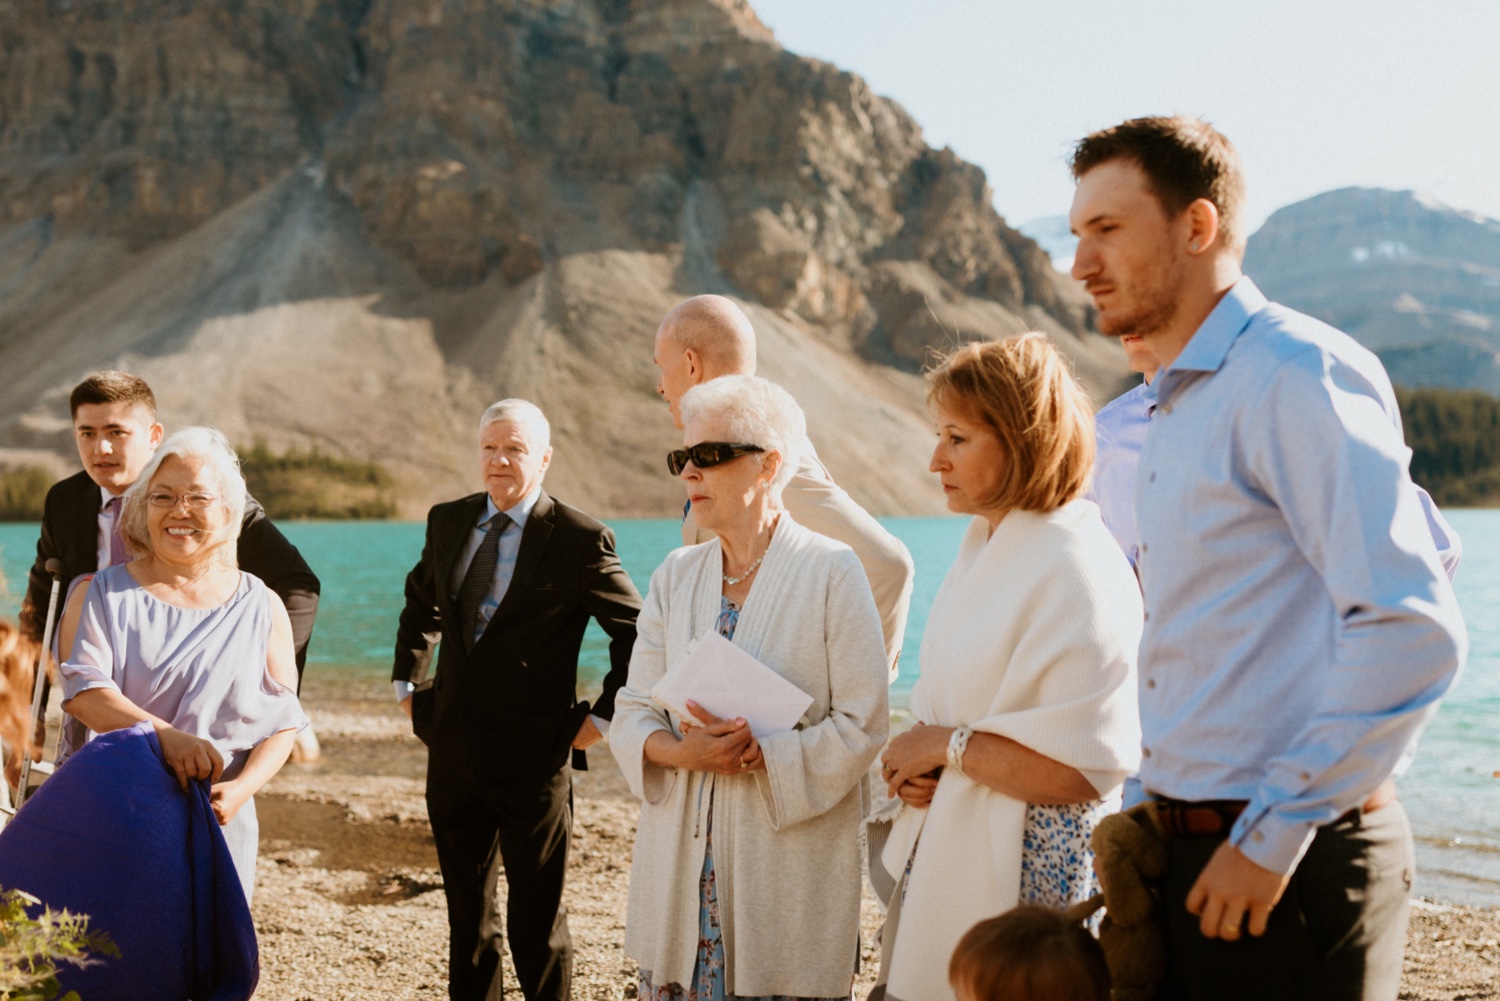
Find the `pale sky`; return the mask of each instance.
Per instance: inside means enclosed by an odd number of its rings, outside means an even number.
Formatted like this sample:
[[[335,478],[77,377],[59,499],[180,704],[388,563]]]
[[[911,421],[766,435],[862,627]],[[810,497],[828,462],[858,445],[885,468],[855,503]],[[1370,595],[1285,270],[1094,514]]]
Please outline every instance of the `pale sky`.
[[[1246,164],[1252,230],[1277,208],[1337,187],[1415,188],[1454,206],[1500,219],[1500,0],[1239,0],[749,0],[784,47],[862,75],[877,93],[900,102],[923,128],[926,141],[985,168],[1001,212],[1012,225],[1067,212],[1073,187],[1064,163],[1072,142],[1092,130],[1146,114],[1185,113],[1206,116],[1237,145]]]

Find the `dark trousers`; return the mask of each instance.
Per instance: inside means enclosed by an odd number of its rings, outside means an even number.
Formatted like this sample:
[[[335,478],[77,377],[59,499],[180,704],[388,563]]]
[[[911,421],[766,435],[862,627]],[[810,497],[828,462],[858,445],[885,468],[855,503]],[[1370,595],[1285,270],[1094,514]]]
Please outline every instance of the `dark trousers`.
[[[566,766],[541,781],[482,788],[464,769],[436,771],[429,765],[427,802],[445,888],[450,932],[450,998],[454,1001],[495,1001],[502,996],[501,936],[506,933],[519,985],[527,1001],[567,1001],[570,995],[573,950],[562,897],[572,819],[571,778]],[[506,879],[507,897],[503,923],[495,903],[501,871]]]
[[[1270,917],[1266,934],[1232,942],[1205,938],[1184,904],[1190,889],[1223,839],[1171,839],[1170,863],[1162,894],[1168,925],[1169,968],[1159,1001],[1296,1001],[1394,1001],[1399,992],[1414,864],[1412,837],[1404,807],[1394,801],[1370,814],[1354,815],[1319,829]]]

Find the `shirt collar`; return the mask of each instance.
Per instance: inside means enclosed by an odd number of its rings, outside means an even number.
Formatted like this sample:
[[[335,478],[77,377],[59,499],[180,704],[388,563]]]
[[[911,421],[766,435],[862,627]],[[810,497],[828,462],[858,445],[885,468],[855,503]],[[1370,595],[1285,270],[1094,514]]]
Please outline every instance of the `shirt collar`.
[[[98,486],[101,496],[100,511],[101,513],[107,509],[109,504],[117,495],[113,494],[106,487]],[[123,500],[123,494],[119,495]]]
[[[541,492],[540,483],[519,502],[505,512],[512,521],[519,528],[523,528],[538,500]],[[485,511],[476,524],[476,527],[481,527],[499,512],[498,508],[486,493],[485,502]]]
[[[1159,373],[1153,384],[1158,387],[1157,396],[1177,382],[1174,376],[1180,372],[1216,372],[1221,368],[1235,341],[1248,325],[1252,317],[1267,305],[1268,301],[1249,277],[1242,276],[1225,294],[1208,316],[1202,322],[1176,359]]]

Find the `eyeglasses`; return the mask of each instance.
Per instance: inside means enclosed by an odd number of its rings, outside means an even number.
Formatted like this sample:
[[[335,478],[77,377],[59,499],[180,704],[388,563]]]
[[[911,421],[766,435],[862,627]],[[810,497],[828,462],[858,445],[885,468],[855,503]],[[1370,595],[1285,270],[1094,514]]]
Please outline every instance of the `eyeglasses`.
[[[667,461],[668,470],[675,476],[680,475],[690,460],[700,470],[721,464],[746,454],[759,453],[765,450],[759,445],[721,442],[702,442],[686,448],[672,451],[668,454]]]
[[[161,509],[174,509],[180,501],[190,510],[202,510],[207,508],[220,498],[213,495],[198,493],[192,493],[181,495],[160,491],[154,491],[146,495],[150,506]]]

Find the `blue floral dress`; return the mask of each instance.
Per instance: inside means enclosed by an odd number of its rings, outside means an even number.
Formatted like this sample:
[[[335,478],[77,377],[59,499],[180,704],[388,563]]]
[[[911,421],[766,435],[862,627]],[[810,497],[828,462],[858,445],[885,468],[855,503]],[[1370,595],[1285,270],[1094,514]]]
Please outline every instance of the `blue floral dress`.
[[[641,970],[638,976],[638,1001],[803,1001],[783,995],[753,998],[726,994],[725,960],[713,858],[711,799],[705,855],[700,884],[699,941],[691,984],[668,983],[659,985],[654,983],[651,971]],[[727,639],[732,639],[741,609],[727,598],[723,597],[715,629]],[[847,1001],[847,997],[836,999],[807,999],[807,1001]]]
[[[1078,804],[1051,806],[1028,805],[1023,840],[1019,896],[1019,903],[1063,909],[1092,897],[1099,889],[1092,863],[1091,835],[1098,822],[1118,808],[1118,801],[1107,799]],[[1099,914],[1088,925],[1095,928]]]

